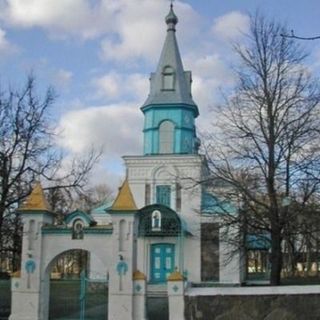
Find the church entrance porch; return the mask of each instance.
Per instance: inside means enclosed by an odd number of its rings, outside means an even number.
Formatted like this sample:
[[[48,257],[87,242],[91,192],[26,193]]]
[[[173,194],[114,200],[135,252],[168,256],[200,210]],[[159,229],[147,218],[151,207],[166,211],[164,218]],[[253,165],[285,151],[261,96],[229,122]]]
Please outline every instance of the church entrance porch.
[[[170,274],[177,270],[184,274],[184,252],[185,238],[192,236],[187,230],[180,216],[172,209],[163,205],[156,204],[145,207],[139,210],[137,215],[138,219],[137,259],[137,269],[147,275],[148,289],[148,293],[151,287],[158,287],[150,291],[162,291],[162,286],[166,287],[167,279]]]
[[[175,261],[175,248],[174,244],[163,243],[151,244],[151,251],[150,274],[150,282],[156,284],[165,283],[169,275],[174,271]]]

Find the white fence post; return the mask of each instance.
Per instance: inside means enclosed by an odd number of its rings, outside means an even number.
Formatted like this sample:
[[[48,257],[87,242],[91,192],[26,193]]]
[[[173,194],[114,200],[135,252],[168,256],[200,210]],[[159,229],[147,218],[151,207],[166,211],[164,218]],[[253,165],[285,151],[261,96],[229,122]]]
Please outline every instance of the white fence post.
[[[168,289],[169,311],[169,320],[184,320],[184,285],[184,278],[179,271],[174,271],[168,278],[168,284],[167,282]]]
[[[138,270],[133,273],[133,320],[146,320],[146,277],[143,273]]]

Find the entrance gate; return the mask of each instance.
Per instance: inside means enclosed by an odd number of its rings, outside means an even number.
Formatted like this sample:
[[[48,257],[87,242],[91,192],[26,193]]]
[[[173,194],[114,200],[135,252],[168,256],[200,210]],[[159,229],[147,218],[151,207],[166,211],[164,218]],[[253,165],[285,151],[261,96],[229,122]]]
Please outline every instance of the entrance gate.
[[[80,320],[108,320],[108,280],[99,278],[95,279],[90,278],[86,277],[85,271],[82,271],[80,277],[80,314]]]

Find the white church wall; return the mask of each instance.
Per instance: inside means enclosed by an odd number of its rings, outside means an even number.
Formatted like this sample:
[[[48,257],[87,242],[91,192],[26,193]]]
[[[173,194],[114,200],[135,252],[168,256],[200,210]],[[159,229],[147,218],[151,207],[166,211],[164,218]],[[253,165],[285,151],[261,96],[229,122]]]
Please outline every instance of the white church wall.
[[[151,187],[150,193],[151,203],[155,203],[155,189],[156,185],[166,184],[170,185],[172,190],[171,199],[171,208],[176,211],[176,193],[175,191],[177,182],[181,185],[181,208],[178,212],[186,225],[187,229],[192,235],[184,239],[184,251],[183,265],[179,261],[178,268],[183,268],[182,272],[187,271],[190,282],[191,281],[199,282],[201,275],[201,258],[200,219],[201,197],[201,186],[197,183],[200,181],[203,170],[203,157],[196,155],[163,155],[159,156],[128,156],[124,157],[125,162],[127,169],[130,186],[132,192],[138,208],[142,208],[146,205],[145,200],[145,186],[147,182]],[[144,272],[149,276],[149,265],[150,261],[149,250],[151,244],[154,243],[150,239],[143,241],[138,239],[138,256],[142,256],[143,259],[138,258],[138,269]],[[188,254],[192,251],[192,255]]]
[[[240,251],[237,245],[230,241],[233,237],[237,232],[234,227],[221,227],[220,229],[219,258],[220,262],[219,275],[219,279],[221,283],[229,283],[240,284],[242,280],[241,263],[241,258]]]

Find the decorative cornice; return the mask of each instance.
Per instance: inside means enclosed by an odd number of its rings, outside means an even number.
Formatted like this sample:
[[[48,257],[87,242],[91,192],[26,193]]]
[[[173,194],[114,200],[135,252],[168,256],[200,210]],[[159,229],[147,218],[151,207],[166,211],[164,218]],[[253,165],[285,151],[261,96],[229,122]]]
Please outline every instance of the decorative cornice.
[[[74,229],[66,227],[61,227],[47,226],[42,228],[42,234],[46,234],[65,235],[71,235]],[[111,226],[102,226],[98,227],[93,227],[83,228],[84,235],[89,234],[112,234],[113,232],[113,227]]]
[[[169,161],[171,163],[169,164],[174,164],[181,165],[182,162],[183,164],[183,165],[188,164],[192,165],[193,164],[198,163],[196,164],[203,163],[204,163],[205,159],[204,156],[200,155],[177,154],[167,155],[161,155],[157,154],[157,155],[135,156],[124,156],[122,157],[126,163],[135,164],[139,164],[142,166],[150,164],[150,165],[157,164],[168,164]],[[183,162],[182,161],[183,158]]]
[[[196,117],[200,114],[199,113],[197,106],[195,104],[175,103],[171,103],[169,102],[165,104],[163,103],[159,104],[155,103],[146,104],[140,108],[142,111],[144,113],[152,109],[154,110],[161,109],[170,109],[168,110],[176,109],[180,109],[182,108],[187,109],[193,112],[195,117]]]
[[[191,127],[187,127],[183,125],[183,126],[176,125],[176,127],[174,128],[186,131],[194,131],[194,127],[193,126]],[[143,129],[143,132],[146,132],[154,130],[158,130],[159,128],[159,126],[152,126],[154,127],[150,127]]]

